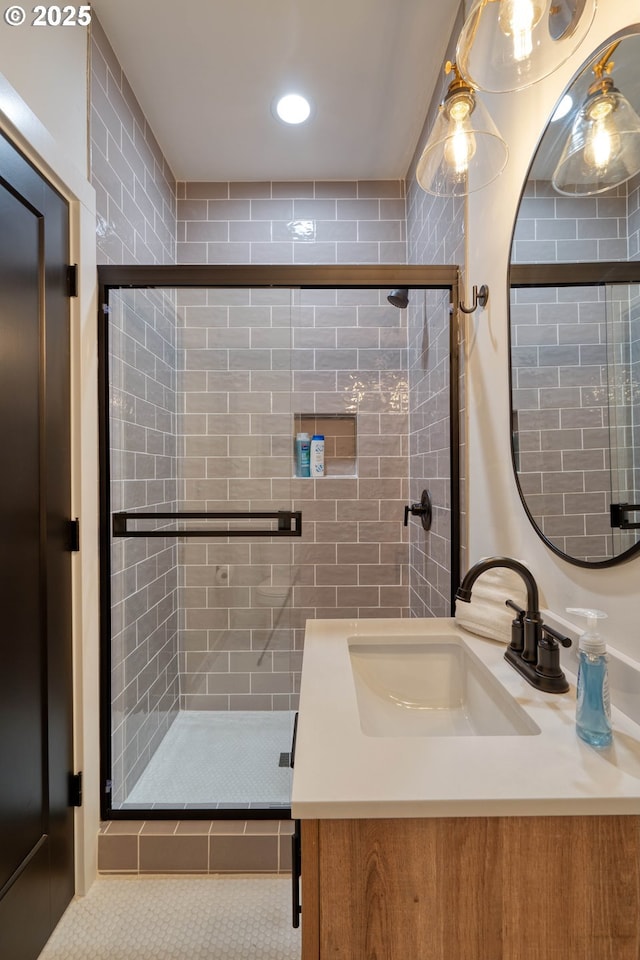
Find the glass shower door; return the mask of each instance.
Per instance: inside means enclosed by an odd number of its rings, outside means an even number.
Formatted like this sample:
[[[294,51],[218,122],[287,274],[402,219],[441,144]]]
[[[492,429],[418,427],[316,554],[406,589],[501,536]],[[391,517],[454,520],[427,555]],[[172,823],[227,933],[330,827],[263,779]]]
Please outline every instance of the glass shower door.
[[[292,512],[293,422],[291,395],[292,291],[288,289],[154,288],[111,291],[108,321],[109,434],[111,538],[111,756],[113,809],[151,808],[202,809],[289,807],[289,758],[301,655],[294,650],[292,612],[292,549],[302,521]]]

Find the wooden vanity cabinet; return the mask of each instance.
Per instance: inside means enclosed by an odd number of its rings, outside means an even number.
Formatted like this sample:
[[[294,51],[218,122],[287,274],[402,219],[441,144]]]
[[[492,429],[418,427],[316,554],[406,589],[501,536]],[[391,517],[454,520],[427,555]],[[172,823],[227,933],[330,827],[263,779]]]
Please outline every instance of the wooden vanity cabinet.
[[[302,820],[302,960],[640,960],[640,816]]]

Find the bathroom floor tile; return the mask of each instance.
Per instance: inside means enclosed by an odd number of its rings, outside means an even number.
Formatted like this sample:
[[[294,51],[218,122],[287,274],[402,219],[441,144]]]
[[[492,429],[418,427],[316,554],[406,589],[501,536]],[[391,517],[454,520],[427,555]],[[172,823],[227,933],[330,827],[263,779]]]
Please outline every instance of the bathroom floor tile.
[[[300,932],[290,926],[290,880],[267,878],[235,877],[142,878],[98,878],[86,896],[71,903],[38,960],[215,960],[298,960],[300,953]]]

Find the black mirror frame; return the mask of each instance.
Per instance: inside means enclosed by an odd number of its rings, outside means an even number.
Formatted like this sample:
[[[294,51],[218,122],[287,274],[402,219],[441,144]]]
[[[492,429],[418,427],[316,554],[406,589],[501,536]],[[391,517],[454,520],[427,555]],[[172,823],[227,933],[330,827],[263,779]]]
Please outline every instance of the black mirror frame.
[[[589,263],[514,263],[511,257],[518,217],[531,171],[542,141],[549,125],[548,120],[539,138],[520,193],[511,235],[510,252],[506,292],[508,331],[509,424],[513,422],[513,384],[511,314],[511,290],[526,287],[555,286],[605,286],[610,283],[640,282],[640,261],[625,261]],[[543,532],[534,520],[521,487],[516,461],[513,430],[510,430],[510,446],[512,467],[518,493],[527,518],[538,536],[555,555],[573,565],[588,569],[603,569],[627,562],[640,553],[640,535],[637,543],[614,557],[599,561],[590,561],[572,557],[555,545]],[[599,45],[573,76],[556,101],[558,103],[588,66],[613,43],[628,36],[640,35],[640,22],[624,28]]]

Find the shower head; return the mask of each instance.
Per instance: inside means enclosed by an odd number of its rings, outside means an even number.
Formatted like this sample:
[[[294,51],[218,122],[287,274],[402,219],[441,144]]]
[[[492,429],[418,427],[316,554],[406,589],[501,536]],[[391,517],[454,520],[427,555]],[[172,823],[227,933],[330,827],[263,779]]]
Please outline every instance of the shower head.
[[[387,297],[390,304],[401,309],[405,309],[408,305],[408,288],[398,288],[391,290]]]

